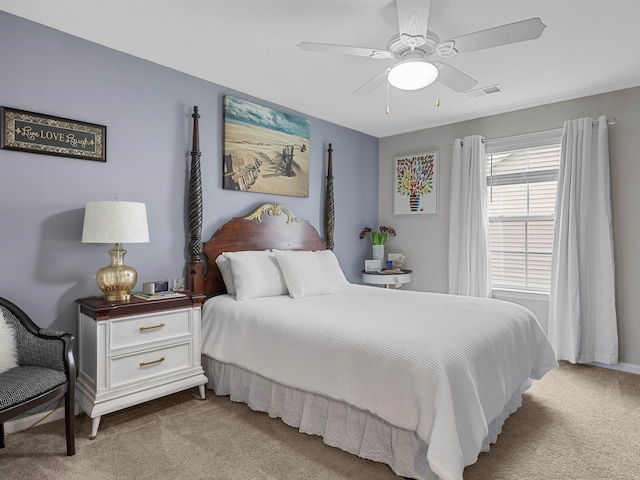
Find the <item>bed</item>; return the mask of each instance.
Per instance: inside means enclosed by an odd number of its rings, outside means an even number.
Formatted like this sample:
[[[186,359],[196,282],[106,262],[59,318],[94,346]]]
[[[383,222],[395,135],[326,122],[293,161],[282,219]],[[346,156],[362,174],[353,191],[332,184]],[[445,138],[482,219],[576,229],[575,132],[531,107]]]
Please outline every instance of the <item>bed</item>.
[[[388,464],[397,475],[420,480],[462,480],[464,467],[475,462],[479,453],[495,442],[505,420],[521,405],[521,395],[532,382],[557,366],[555,355],[540,325],[530,310],[502,301],[356,285],[347,282],[334,255],[314,227],[281,204],[267,203],[226,223],[207,242],[198,242],[198,206],[192,202],[189,209],[191,258],[188,267],[190,287],[209,296],[202,314],[202,362],[212,391],[280,419],[304,433],[320,435],[327,444],[368,459]],[[195,123],[191,179],[200,176],[193,169],[199,158]],[[197,182],[190,184],[190,199],[200,187]]]

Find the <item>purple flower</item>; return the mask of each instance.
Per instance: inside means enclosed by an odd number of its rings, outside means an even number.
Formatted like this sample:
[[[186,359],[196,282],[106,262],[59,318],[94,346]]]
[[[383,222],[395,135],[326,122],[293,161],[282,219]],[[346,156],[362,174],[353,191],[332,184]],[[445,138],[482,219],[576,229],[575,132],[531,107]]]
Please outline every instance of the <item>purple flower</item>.
[[[393,228],[385,226],[380,226],[379,228],[380,232],[386,233],[387,235],[392,237],[396,236],[396,232]]]
[[[367,227],[363,229],[359,236],[360,239],[363,239],[367,237],[371,240],[374,245],[381,245],[385,244],[388,238],[396,236],[396,232],[393,228],[385,226],[380,226],[378,231],[373,231],[371,228]]]
[[[368,227],[367,227],[363,229],[359,236],[360,239],[364,239],[367,235],[368,234],[372,232],[372,229]]]

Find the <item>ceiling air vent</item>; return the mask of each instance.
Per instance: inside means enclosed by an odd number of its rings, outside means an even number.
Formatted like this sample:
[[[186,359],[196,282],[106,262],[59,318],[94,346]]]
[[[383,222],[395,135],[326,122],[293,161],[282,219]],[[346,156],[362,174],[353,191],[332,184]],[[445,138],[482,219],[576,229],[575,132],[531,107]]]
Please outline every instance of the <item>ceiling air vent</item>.
[[[499,85],[494,85],[488,86],[477,89],[471,90],[466,92],[471,98],[478,97],[501,92]]]

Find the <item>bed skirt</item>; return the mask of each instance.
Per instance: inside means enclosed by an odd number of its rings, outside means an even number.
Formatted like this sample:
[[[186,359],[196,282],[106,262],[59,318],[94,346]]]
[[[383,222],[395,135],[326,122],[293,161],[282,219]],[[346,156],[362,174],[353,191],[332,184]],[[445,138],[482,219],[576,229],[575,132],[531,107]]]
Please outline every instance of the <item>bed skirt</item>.
[[[430,469],[427,458],[428,445],[413,432],[395,427],[374,415],[340,401],[331,399],[319,394],[310,393],[282,385],[266,378],[233,365],[220,362],[203,355],[202,362],[208,381],[207,387],[220,396],[229,396],[232,401],[245,403],[253,410],[268,413],[271,418],[281,418],[287,425],[298,428],[300,432],[320,436],[326,444],[366,459],[387,464],[398,475],[418,480],[438,480],[438,476]],[[501,415],[490,424],[481,451],[488,451],[490,444],[495,442],[506,419],[521,406],[523,392],[532,384],[528,378],[509,400]]]

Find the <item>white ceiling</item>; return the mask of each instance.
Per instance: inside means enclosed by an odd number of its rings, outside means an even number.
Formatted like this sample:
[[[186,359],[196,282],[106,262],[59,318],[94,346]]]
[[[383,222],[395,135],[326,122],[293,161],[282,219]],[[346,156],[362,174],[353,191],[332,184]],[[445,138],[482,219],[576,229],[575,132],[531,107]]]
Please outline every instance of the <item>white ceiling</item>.
[[[387,42],[397,31],[396,3],[392,0],[0,0],[2,10],[92,41],[309,115],[381,138],[387,136],[548,103],[611,91],[640,85],[639,26],[640,0],[432,0],[428,28],[445,39],[537,16],[548,26],[539,39],[460,55],[447,60],[449,64],[478,80],[477,88],[499,84],[501,93],[473,98],[439,85],[440,108],[435,106],[436,85],[412,92],[390,89],[391,115],[385,115],[386,87],[367,95],[352,95],[355,89],[387,67],[391,61],[299,51],[296,44],[305,41],[386,49]]]

